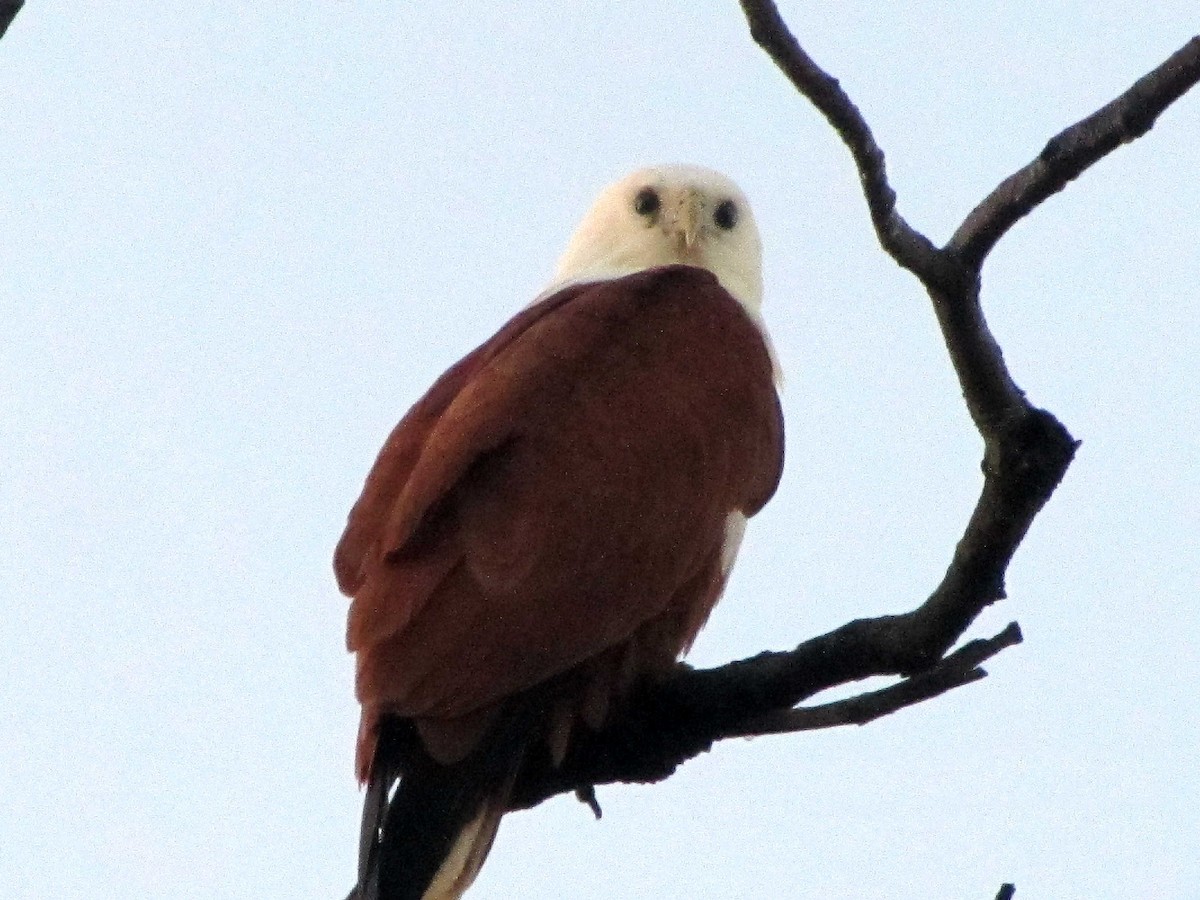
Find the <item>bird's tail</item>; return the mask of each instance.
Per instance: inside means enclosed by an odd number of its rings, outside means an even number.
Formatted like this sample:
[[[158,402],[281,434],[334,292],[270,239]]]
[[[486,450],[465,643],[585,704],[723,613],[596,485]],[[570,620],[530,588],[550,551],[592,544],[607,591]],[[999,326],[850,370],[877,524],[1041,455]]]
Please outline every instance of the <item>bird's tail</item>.
[[[527,744],[527,736],[503,722],[483,740],[477,750],[461,762],[442,766],[417,748],[415,734],[390,739],[387,726],[382,730],[366,793],[360,842],[359,879],[355,900],[458,900],[469,888],[491,849]],[[396,752],[401,742],[409,746],[405,753]],[[402,770],[396,759],[404,757]],[[400,723],[384,723],[402,729]]]

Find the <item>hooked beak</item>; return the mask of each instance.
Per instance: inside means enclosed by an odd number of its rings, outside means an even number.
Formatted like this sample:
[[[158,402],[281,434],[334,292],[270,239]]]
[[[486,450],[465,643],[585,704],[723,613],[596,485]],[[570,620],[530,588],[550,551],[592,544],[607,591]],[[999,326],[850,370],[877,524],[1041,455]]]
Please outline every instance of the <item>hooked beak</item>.
[[[694,190],[684,190],[680,195],[674,209],[669,215],[668,230],[678,239],[684,257],[691,257],[695,255],[698,248],[702,220],[701,211],[701,199]]]

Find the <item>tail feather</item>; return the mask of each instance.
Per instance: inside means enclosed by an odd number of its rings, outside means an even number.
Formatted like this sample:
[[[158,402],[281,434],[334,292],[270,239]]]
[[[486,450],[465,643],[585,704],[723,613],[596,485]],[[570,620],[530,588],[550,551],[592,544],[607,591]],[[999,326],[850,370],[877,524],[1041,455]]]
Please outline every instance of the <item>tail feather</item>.
[[[388,722],[381,732],[364,802],[356,900],[458,900],[471,885],[492,846],[527,745],[527,730],[500,726],[485,737],[477,750],[461,762],[442,766],[422,751],[411,725]],[[407,730],[404,741],[388,733],[397,726]],[[498,724],[512,727],[513,720]],[[403,767],[396,761],[403,756]]]
[[[474,881],[493,844],[504,809],[489,800],[470,823],[460,831],[448,853],[436,872],[432,881],[422,896],[423,900],[459,900]]]
[[[399,775],[392,766],[386,765],[381,754],[372,770],[365,793],[359,840],[359,857],[357,887],[347,900],[378,900],[378,879],[371,876],[377,867],[381,829],[387,809],[389,794]]]

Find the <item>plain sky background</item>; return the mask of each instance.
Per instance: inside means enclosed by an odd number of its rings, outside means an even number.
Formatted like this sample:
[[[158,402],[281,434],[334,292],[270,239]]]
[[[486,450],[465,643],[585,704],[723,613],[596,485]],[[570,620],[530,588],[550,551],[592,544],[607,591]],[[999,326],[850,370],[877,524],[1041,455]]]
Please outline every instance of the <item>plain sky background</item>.
[[[33,0],[0,43],[0,893],[3,898],[342,898],[352,881],[360,799],[351,770],[357,711],[329,555],[384,435],[433,378],[539,291],[574,224],[601,186],[643,163],[690,160],[729,172],[752,197],[766,245],[766,313],[787,378],[788,470],[773,504],[752,524],[732,585],[691,657],[702,666],[790,645],[854,618],[910,609],[938,583],[978,492],[980,453],[922,290],[877,249],[847,152],[750,40],[735,2],[414,3],[305,0],[283,3]],[[985,307],[1018,382],[1084,441],[1072,470],[1016,556],[1005,600],[975,624],[974,637],[1019,619],[1028,640],[995,660],[985,681],[864,728],[722,744],[658,787],[601,787],[602,822],[569,797],[509,817],[471,899],[790,897],[985,900],[1010,879],[1023,899],[1200,897],[1200,307],[1200,93],[1170,109],[1148,136],[1108,158],[1014,229],[985,268]],[[940,244],[975,203],[1063,127],[1099,107],[1183,44],[1200,25],[1196,1],[960,2],[788,2],[782,8],[807,50],[841,80],[876,131],[905,216]]]

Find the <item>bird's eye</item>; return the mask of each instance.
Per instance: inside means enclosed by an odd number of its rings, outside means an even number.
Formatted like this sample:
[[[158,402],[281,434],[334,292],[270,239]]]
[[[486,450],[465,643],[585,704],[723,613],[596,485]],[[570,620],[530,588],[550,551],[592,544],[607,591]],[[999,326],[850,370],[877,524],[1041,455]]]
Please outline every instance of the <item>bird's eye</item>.
[[[652,215],[658,211],[661,205],[661,201],[659,195],[653,188],[645,187],[636,196],[634,202],[634,209],[637,214],[647,216]]]
[[[735,203],[728,199],[721,202],[716,208],[713,215],[713,221],[720,228],[724,230],[731,230],[736,224],[738,217],[738,209]]]

